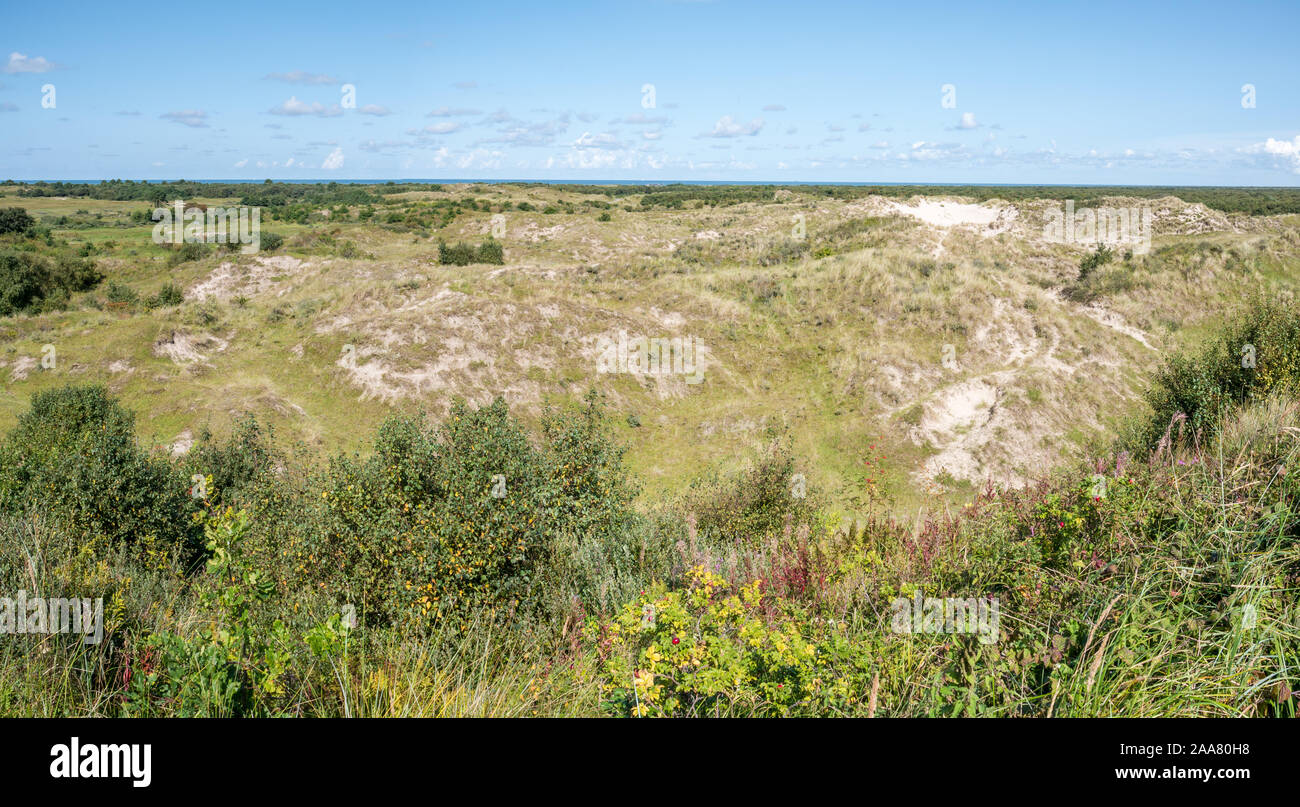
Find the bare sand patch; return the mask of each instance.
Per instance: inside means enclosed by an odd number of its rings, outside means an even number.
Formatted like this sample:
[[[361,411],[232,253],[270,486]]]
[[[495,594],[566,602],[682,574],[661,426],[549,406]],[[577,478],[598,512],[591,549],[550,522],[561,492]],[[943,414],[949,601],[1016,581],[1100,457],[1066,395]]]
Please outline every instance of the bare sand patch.
[[[178,365],[207,362],[207,355],[201,351],[222,352],[228,347],[228,341],[209,334],[192,336],[182,331],[173,330],[155,341],[152,352],[155,356],[168,358]]]
[[[225,300],[240,296],[254,297],[277,291],[280,297],[292,287],[289,283],[282,284],[274,279],[282,275],[301,274],[302,267],[310,265],[292,256],[282,255],[278,256],[258,256],[250,263],[224,262],[207,278],[191,287],[187,293],[188,297],[201,301],[211,298]]]

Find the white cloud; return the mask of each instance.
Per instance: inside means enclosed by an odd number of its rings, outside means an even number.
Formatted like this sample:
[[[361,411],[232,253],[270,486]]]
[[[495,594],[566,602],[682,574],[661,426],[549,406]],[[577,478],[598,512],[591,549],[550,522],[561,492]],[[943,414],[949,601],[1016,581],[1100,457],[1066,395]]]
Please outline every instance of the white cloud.
[[[468,116],[482,114],[480,110],[469,108],[453,108],[444,106],[433,110],[428,113],[428,117],[439,117]]]
[[[1285,164],[1289,163],[1291,172],[1300,174],[1300,134],[1291,141],[1274,139],[1270,137],[1263,143],[1256,143],[1241,150],[1246,153],[1260,155],[1271,159],[1276,163]]]
[[[564,133],[570,124],[566,115],[553,120],[531,123],[517,122],[505,117],[511,121],[494,136],[480,140],[476,145],[490,143],[503,143],[518,146],[548,146],[554,144],[557,136]],[[503,109],[491,117],[506,114]]]
[[[501,167],[501,159],[505,156],[503,152],[495,150],[475,149],[474,151],[466,154],[457,160],[457,168],[462,169],[469,169],[473,168],[484,169],[496,169]]]
[[[23,54],[16,52],[12,52],[4,69],[5,73],[13,74],[20,73],[44,73],[56,68],[58,66],[42,57],[30,58]]]
[[[344,164],[344,155],[341,147],[333,150],[326,158],[322,164],[322,169],[333,171],[342,168]]]
[[[961,120],[959,124],[959,128],[964,129],[973,129],[978,127],[974,113],[966,112],[961,115]]]
[[[575,148],[584,149],[589,149],[596,148],[600,149],[617,148],[622,148],[618,140],[614,135],[607,133],[603,133],[594,135],[589,132],[585,132],[572,144]]]
[[[462,128],[460,123],[450,122],[443,122],[424,127],[421,129],[416,129],[408,130],[408,134],[447,134],[457,131]]]
[[[369,104],[361,107],[358,112],[362,114],[377,116],[385,116],[393,114],[388,108],[381,105]]]
[[[730,115],[725,115],[717,121],[712,131],[701,136],[709,137],[730,138],[742,136],[753,136],[760,132],[764,125],[764,121],[760,118],[754,120],[747,124],[743,124],[734,120]]]
[[[290,116],[303,116],[310,115],[320,117],[334,117],[342,114],[342,108],[337,104],[326,106],[316,102],[310,104],[296,100],[296,95],[292,97],[280,105],[269,110],[270,114]]]
[[[160,118],[184,125],[193,128],[204,128],[208,126],[206,112],[199,110],[183,110],[183,111],[164,113]]]
[[[238,168],[242,168],[246,167],[249,161],[247,158],[245,158],[235,163],[234,167]]]

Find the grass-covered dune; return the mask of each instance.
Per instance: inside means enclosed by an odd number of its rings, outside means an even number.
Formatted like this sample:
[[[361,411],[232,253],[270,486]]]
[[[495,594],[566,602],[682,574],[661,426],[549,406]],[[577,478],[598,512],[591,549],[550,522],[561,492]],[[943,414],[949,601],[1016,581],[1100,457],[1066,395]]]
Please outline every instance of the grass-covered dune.
[[[867,186],[625,186],[103,182],[0,184],[0,433],[13,428],[35,394],[70,385],[101,385],[135,416],[138,443],[182,455],[207,431],[226,441],[251,414],[278,451],[302,443],[321,456],[367,451],[385,418],[424,409],[442,422],[457,396],[482,407],[499,395],[529,434],[538,431],[547,408],[571,408],[596,389],[646,508],[706,472],[737,472],[743,458],[784,433],[809,483],[850,521],[867,519],[882,503],[911,513],[965,503],[988,481],[1021,486],[1054,465],[1090,455],[1116,432],[1164,355],[1203,342],[1227,300],[1295,294],[1300,278],[1300,223],[1294,190]],[[258,207],[260,250],[246,255],[238,243],[155,243],[155,206]],[[599,345],[624,333],[631,339],[691,340],[701,358],[698,384],[677,373],[602,372]],[[1083,235],[1062,242],[1046,232],[1070,202],[1076,209],[1150,210],[1146,241],[1102,249]]]
[[[445,417],[394,416],[378,428],[365,452],[321,456],[305,445],[286,450],[253,418],[225,437],[202,435],[181,458],[140,448],[132,415],[101,386],[72,386],[38,391],[0,447],[0,592],[104,598],[104,641],[94,646],[67,635],[11,635],[0,646],[0,713],[7,715],[709,715],[1294,716],[1300,673],[1300,316],[1289,305],[1260,302],[1234,313],[1210,337],[1165,363],[1111,448],[1024,488],[986,488],[961,508],[901,515],[881,506],[849,526],[814,486],[804,491],[802,461],[778,441],[736,473],[704,475],[673,493],[641,498],[599,396],[546,412],[535,429],[520,423],[504,403],[454,405]],[[972,632],[933,631],[898,609],[929,598],[957,598],[997,615]]]

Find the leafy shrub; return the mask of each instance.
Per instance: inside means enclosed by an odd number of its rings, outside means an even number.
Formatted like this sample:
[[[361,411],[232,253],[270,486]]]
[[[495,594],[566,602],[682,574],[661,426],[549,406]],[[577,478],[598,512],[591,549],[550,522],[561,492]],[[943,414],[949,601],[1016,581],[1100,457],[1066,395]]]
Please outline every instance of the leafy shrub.
[[[232,432],[226,440],[219,442],[205,426],[181,464],[187,478],[192,479],[196,476],[204,478],[208,502],[212,507],[243,504],[247,498],[252,496],[254,484],[266,473],[272,470],[273,463],[281,459],[273,444],[274,436],[271,429],[262,427],[253,415],[249,414],[235,422]]]
[[[679,506],[685,513],[695,516],[700,531],[705,537],[730,543],[737,540],[751,544],[777,532],[789,517],[797,524],[811,523],[816,512],[813,498],[807,494],[806,482],[798,478],[793,454],[785,442],[774,441],[742,471],[723,476],[714,474],[695,481]]]
[[[147,637],[143,645],[152,662],[141,674],[131,677],[125,705],[126,714],[147,716],[162,712],[178,716],[218,717],[225,716],[267,716],[282,708],[288,682],[312,678],[313,659],[332,663],[341,656],[345,659],[350,628],[338,615],[298,637],[280,619],[259,619],[255,610],[274,599],[276,588],[270,574],[255,565],[245,549],[249,528],[247,513],[228,509],[210,514],[203,529],[208,560],[205,575],[199,582],[199,604],[212,620],[193,636],[165,630]]]
[[[1087,255],[1080,261],[1080,271],[1077,280],[1081,282],[1085,281],[1094,269],[1110,262],[1114,256],[1113,250],[1104,244],[1099,244],[1093,253]]]
[[[48,260],[28,252],[0,252],[0,316],[8,316],[18,312],[56,309],[65,306],[71,293],[91,289],[103,279],[92,261],[65,256],[61,256],[52,264]]]
[[[336,457],[325,471],[298,484],[257,482],[269,489],[256,506],[255,521],[277,530],[258,537],[266,564],[284,565],[289,588],[323,588],[338,595],[340,603],[353,603],[374,624],[441,625],[456,632],[477,620],[542,618],[569,605],[572,596],[596,598],[605,574],[619,578],[632,556],[629,548],[611,549],[625,541],[631,495],[621,463],[621,453],[602,434],[603,417],[592,401],[579,415],[548,414],[541,447],[535,447],[501,400],[475,410],[458,401],[440,427],[432,428],[421,418],[393,417],[380,426],[370,458]],[[616,554],[619,562],[611,572],[603,559]],[[564,582],[550,592],[541,579]]]
[[[478,247],[476,259],[478,263],[504,265],[504,257],[503,246],[494,239],[490,238]]]
[[[1132,447],[1143,451],[1156,448],[1168,433],[1173,440],[1179,431],[1187,438],[1210,437],[1229,408],[1276,392],[1300,390],[1300,313],[1289,300],[1258,298],[1224,324],[1199,352],[1183,352],[1170,357],[1155,374],[1145,398],[1152,411],[1151,417],[1137,424],[1127,438]],[[1185,423],[1175,428],[1174,420],[1185,418]]]
[[[122,284],[111,280],[104,295],[109,302],[130,305],[138,301],[139,295],[135,289],[126,284]]]
[[[145,302],[147,308],[151,309],[179,305],[184,301],[183,293],[179,287],[172,283],[165,284],[157,293],[147,298]]]
[[[449,246],[444,242],[439,242],[439,262],[443,265],[467,265],[473,262],[474,256],[474,248],[467,244],[459,243],[453,246]]]
[[[541,425],[550,480],[557,487],[553,531],[538,581],[547,599],[546,606],[551,614],[567,611],[575,601],[582,607],[608,608],[636,591],[646,564],[645,554],[653,537],[639,533],[643,526],[628,504],[638,493],[623,464],[625,448],[614,443],[597,396],[589,391],[581,410],[567,414],[548,412]]]
[[[449,246],[444,242],[439,242],[439,262],[444,265],[467,265],[478,263],[495,264],[499,265],[504,264],[504,255],[502,245],[493,239],[489,239],[476,248],[469,244],[459,243],[453,246]]]
[[[0,235],[16,233],[23,233],[36,224],[35,219],[22,208],[14,207],[0,208]]]
[[[84,535],[105,535],[110,542],[165,554],[174,549],[191,554],[196,548],[189,518],[195,507],[187,495],[187,482],[164,460],[148,456],[135,443],[134,416],[113,400],[103,386],[69,386],[35,393],[29,410],[19,415],[17,424],[0,447],[0,509],[10,512],[34,511],[62,514]]]
[[[260,250],[269,252],[277,250],[283,245],[284,239],[280,234],[268,232],[265,232],[260,234]],[[371,210],[369,215],[373,215],[373,210]]]
[[[605,709],[618,716],[754,716],[840,713],[866,707],[871,680],[868,650],[839,633],[817,639],[809,635],[809,625],[797,619],[769,620],[773,602],[766,603],[761,581],[755,580],[733,594],[719,576],[699,566],[691,570],[686,590],[670,590],[658,583],[622,608],[609,622],[589,621],[586,633],[598,648]]]
[[[168,260],[168,266],[174,267],[182,263],[190,262],[199,260],[206,256],[209,251],[209,247],[206,243],[194,242],[186,242],[173,251]]]
[[[8,316],[18,312],[28,310],[40,299],[43,282],[48,273],[48,265],[38,257],[27,253],[0,253],[0,315]]]

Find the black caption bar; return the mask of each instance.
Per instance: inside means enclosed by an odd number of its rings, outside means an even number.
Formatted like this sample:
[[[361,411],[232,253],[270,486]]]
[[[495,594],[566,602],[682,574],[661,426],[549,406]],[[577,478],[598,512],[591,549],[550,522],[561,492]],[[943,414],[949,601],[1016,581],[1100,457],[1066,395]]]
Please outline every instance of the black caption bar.
[[[2,721],[0,777],[53,794],[112,790],[135,794],[248,792],[271,795],[338,794],[342,789],[373,787],[379,774],[386,787],[427,783],[429,775],[492,784],[491,788],[539,789],[566,770],[591,784],[667,775],[669,769],[734,771],[729,785],[768,782],[775,769],[786,769],[807,787],[835,776],[885,772],[891,779],[925,781],[927,790],[952,788],[955,796],[975,780],[1059,788],[1208,788],[1277,787],[1292,775],[1285,762],[1292,727],[1279,721],[1070,720],[832,721],[769,721],[463,720],[105,720],[51,719]]]

